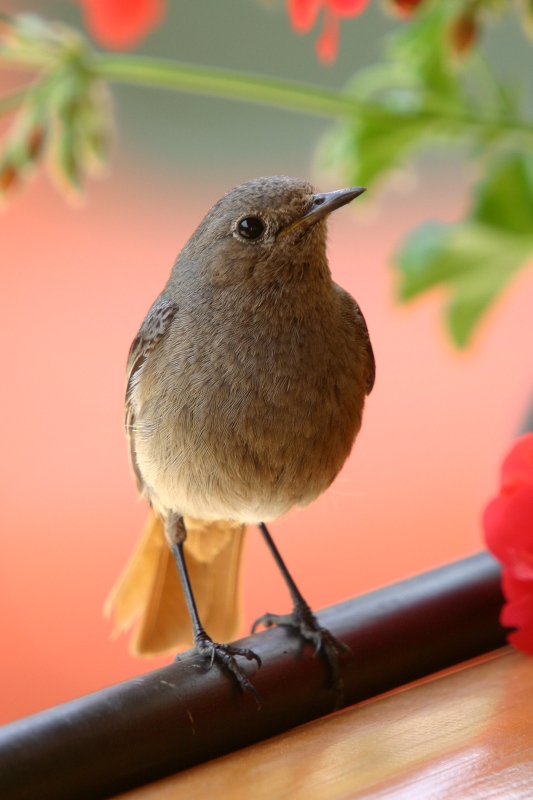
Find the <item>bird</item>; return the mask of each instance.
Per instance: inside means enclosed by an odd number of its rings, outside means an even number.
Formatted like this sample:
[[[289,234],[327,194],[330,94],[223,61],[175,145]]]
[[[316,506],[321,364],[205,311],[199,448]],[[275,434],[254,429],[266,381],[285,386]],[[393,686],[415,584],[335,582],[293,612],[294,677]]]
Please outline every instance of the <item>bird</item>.
[[[129,350],[124,417],[131,467],[140,494],[149,502],[150,514],[139,543],[106,602],[106,613],[114,615],[115,633],[134,627],[129,649],[140,655],[168,654],[192,645],[210,666],[216,661],[244,691],[259,695],[237,659],[261,662],[255,651],[229,644],[240,626],[240,565],[247,526],[257,524],[286,582],[295,608],[287,615],[264,614],[253,626],[289,625],[324,654],[334,685],[342,692],[338,661],[349,649],[320,624],[297,587],[265,524],[294,508],[307,506],[330,486],[349,455],[361,425],[365,400],[375,384],[375,361],[366,321],[355,299],[333,281],[326,252],[328,216],[366,191],[361,186],[321,193],[303,179],[271,175],[251,180],[227,192],[210,210],[178,255],[166,284],[150,308]]]

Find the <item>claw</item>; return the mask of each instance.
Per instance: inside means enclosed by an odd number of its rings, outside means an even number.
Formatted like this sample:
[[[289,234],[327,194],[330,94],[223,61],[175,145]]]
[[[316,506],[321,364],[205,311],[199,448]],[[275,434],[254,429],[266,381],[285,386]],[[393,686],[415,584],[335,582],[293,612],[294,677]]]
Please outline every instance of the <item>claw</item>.
[[[282,619],[282,615],[273,615],[269,613],[266,613],[254,621],[251,630],[252,634],[256,632],[257,628],[261,625],[266,628],[272,627],[274,625],[281,625],[284,623],[280,621]],[[290,623],[288,622],[285,624],[290,625]],[[287,615],[287,618],[291,615]]]
[[[324,656],[330,674],[331,682],[335,691],[335,710],[341,707],[344,699],[344,684],[340,675],[339,663],[341,655],[348,657],[353,661],[354,657],[350,648],[331,634],[329,630],[320,626],[308,605],[296,605],[291,614],[283,615],[278,615],[267,613],[255,621],[252,627],[253,634],[259,625],[269,628],[274,625],[295,628],[306,641],[310,641],[314,646],[314,657],[321,651]]]
[[[236,680],[242,692],[250,691],[253,694],[259,707],[260,707],[260,697],[257,691],[253,685],[248,679],[237,663],[234,656],[241,656],[249,660],[255,660],[259,668],[261,665],[261,660],[259,656],[251,650],[237,647],[227,644],[214,643],[209,636],[205,633],[197,638],[196,643],[196,650],[202,658],[209,659],[208,670],[212,667],[215,660],[228,670]]]

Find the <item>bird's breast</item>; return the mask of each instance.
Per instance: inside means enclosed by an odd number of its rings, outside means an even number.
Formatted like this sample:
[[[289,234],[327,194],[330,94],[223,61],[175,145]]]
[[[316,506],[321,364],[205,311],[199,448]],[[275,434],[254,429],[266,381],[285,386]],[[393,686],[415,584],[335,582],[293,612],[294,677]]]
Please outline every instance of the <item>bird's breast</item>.
[[[199,518],[230,518],[245,521],[260,521],[284,514],[292,505],[306,505],[327,488],[344,463],[360,425],[365,392],[359,384],[358,354],[348,330],[345,335],[322,314],[318,321],[311,316],[307,320],[281,324],[258,324],[257,320],[211,326],[211,337],[189,325],[181,332],[178,325],[167,338],[157,358],[147,360],[138,387],[151,386],[153,391],[140,391],[145,399],[138,409],[135,439],[137,461],[145,482],[165,507]]]

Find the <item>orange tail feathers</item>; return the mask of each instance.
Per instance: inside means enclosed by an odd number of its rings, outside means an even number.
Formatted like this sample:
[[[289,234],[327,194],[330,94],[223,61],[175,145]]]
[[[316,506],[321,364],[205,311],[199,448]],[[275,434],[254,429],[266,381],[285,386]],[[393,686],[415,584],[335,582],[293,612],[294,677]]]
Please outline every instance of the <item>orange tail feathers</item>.
[[[133,627],[129,650],[135,655],[150,656],[179,651],[193,645],[192,626],[174,559],[165,538],[163,522],[152,510],[138,543],[123,572],[106,601],[104,609],[106,616],[113,615],[115,624],[114,635]],[[184,551],[192,587],[201,621],[207,632],[215,641],[226,642],[235,637],[240,625],[240,569],[246,526],[229,522],[206,522],[185,517],[187,533]]]

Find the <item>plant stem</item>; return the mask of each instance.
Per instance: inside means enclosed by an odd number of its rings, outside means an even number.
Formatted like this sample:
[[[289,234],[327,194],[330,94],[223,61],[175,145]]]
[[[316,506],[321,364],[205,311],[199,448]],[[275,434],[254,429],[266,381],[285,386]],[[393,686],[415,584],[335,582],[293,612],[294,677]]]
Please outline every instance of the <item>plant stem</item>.
[[[372,100],[361,100],[341,91],[303,83],[265,77],[257,74],[199,66],[162,59],[136,56],[92,53],[87,67],[96,78],[117,82],[171,89],[193,94],[224,98],[269,106],[331,119],[354,118],[359,114],[389,115],[393,125],[395,116],[399,118],[404,115],[385,109]],[[426,106],[415,112],[416,116],[429,122],[448,123],[457,134],[464,135],[467,128],[482,136],[488,129],[491,133],[512,134],[533,138],[533,125],[527,121],[475,113],[466,113],[462,110],[443,107]],[[5,108],[0,103],[0,111],[15,106],[17,102],[8,95]],[[35,61],[30,64],[22,62],[17,65],[23,68],[35,68]]]
[[[179,90],[184,92],[245,101],[331,118],[354,115],[361,106],[358,101],[338,91],[295,82],[274,79],[251,73],[217,69],[164,60],[123,55],[97,55],[92,63],[93,70],[100,78],[121,82],[147,85]]]
[[[358,113],[373,114],[383,114],[384,110],[376,103],[366,100],[360,100],[341,91],[301,83],[269,78],[251,73],[216,69],[160,59],[123,55],[104,55],[98,54],[93,56],[91,67],[96,76],[106,80],[178,90],[183,92],[243,101],[329,118],[354,118]],[[533,137],[533,125],[526,121],[484,116],[478,113],[467,114],[447,108],[432,108],[427,106],[416,113],[424,119],[447,122],[459,128],[488,129],[494,132],[511,133]]]

